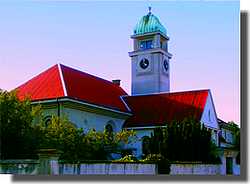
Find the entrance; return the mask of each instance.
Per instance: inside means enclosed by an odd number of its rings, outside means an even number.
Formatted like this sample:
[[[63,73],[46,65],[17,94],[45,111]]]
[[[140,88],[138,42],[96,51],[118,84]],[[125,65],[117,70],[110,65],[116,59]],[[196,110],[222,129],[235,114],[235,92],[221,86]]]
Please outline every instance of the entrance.
[[[233,174],[233,158],[231,157],[226,157],[226,174],[230,175]]]

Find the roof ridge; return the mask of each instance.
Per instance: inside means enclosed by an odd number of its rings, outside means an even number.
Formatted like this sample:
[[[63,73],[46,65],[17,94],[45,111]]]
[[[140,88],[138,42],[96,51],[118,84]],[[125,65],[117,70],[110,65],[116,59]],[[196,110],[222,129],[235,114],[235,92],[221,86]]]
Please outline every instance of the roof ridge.
[[[86,74],[93,77],[97,78],[110,83],[113,84],[111,81],[107,80],[92,74],[90,74],[86,72],[82,71],[79,69],[74,68],[69,66],[63,65],[65,64],[60,64],[60,65],[65,67],[76,71],[81,73]]]
[[[186,93],[191,92],[195,92],[208,91],[209,93],[210,89],[198,89],[196,90],[191,90],[183,91],[167,92],[150,93],[144,94],[127,95],[122,95],[125,97],[130,97],[145,96],[151,96],[164,95],[171,94],[169,95],[175,94]]]
[[[63,65],[65,64],[61,64],[59,65],[75,71],[86,75],[90,76],[94,78],[102,81],[115,87],[120,89],[126,93],[127,95],[127,93],[122,87],[115,84],[113,82],[106,79],[104,79],[98,76],[85,72],[79,69],[74,68],[69,66]]]
[[[11,90],[16,90],[21,87],[27,84],[33,80],[37,78],[46,72],[50,69],[56,66],[56,64],[52,66],[43,70],[38,74],[35,74],[32,76],[27,80],[23,82],[19,85],[17,85],[17,87]]]
[[[58,63],[57,65],[58,67],[60,78],[62,84],[63,90],[65,96],[68,96],[67,91],[67,90],[64,79],[63,73],[61,67],[62,64]]]

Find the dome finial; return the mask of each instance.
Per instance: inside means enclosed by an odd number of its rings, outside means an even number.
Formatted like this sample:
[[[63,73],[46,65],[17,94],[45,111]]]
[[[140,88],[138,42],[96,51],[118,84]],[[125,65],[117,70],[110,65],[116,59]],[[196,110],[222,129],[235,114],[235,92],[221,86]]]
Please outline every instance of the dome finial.
[[[152,7],[150,6],[148,7],[149,13],[150,15],[151,13],[151,11]]]

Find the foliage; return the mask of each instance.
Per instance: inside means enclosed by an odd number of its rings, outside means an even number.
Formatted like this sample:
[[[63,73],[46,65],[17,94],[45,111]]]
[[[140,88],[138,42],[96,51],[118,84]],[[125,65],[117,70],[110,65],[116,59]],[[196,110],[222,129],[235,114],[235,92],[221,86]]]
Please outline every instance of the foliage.
[[[240,129],[238,125],[233,121],[229,121],[228,123],[232,131],[234,136],[235,136],[235,145],[236,149],[240,150]]]
[[[239,164],[240,164],[240,129],[238,125],[233,121],[229,121],[228,124],[229,124],[234,136],[235,136],[235,147],[238,151],[239,149],[239,152],[236,157],[236,163]]]
[[[39,111],[40,107],[33,108],[30,103],[29,99],[27,98],[22,101],[19,101],[14,91],[10,92],[0,90],[0,125],[1,155],[1,159],[22,158],[32,158],[36,157],[35,151],[37,148],[38,142],[36,129],[32,125],[32,121]]]
[[[60,159],[64,159],[70,161],[68,162],[73,162],[84,156],[84,146],[82,141],[83,137],[83,130],[81,129],[77,129],[74,124],[69,121],[66,117],[62,117],[52,116],[52,118],[49,124],[45,125],[43,121],[39,126],[38,124],[41,133],[40,140],[40,144],[39,148],[42,149],[56,149],[62,152]]]
[[[83,129],[78,128],[65,117],[60,117],[52,116],[51,122],[46,126],[42,124],[40,128],[42,131],[42,135],[45,135],[41,139],[43,140],[40,147],[43,148],[54,148],[62,152],[60,159],[69,162],[73,163],[78,162],[82,160],[103,160],[107,159],[108,154],[115,151],[120,144],[129,142],[129,137],[133,137],[135,135],[134,131],[124,131],[117,133],[111,133],[106,131],[102,132],[95,131],[94,128],[86,133],[83,132]]]
[[[65,117],[52,116],[50,123],[45,122],[40,106],[32,106],[30,101],[28,98],[21,101],[18,100],[15,92],[9,92],[0,90],[0,117],[1,159],[24,158],[37,158],[37,149],[56,149],[62,152],[60,159],[70,162],[77,162],[81,160],[105,160],[110,152],[114,151],[122,145],[131,142],[135,136],[135,131],[128,131],[124,130],[118,133],[111,133],[106,131],[102,132],[97,132],[94,130],[84,133],[83,129],[78,128]]]
[[[115,162],[139,162],[137,158],[135,156],[131,155],[127,155],[122,158],[117,160],[112,161]]]
[[[148,154],[145,159],[141,160],[143,162],[157,162],[164,159],[164,157],[160,154]]]
[[[186,119],[182,122],[173,121],[168,127],[155,129],[154,134],[155,135],[151,135],[150,142],[150,147],[149,152],[152,154],[160,154],[164,157],[172,161],[191,161],[214,162],[218,162],[218,158],[216,154],[216,146],[212,143],[211,138],[211,132],[203,126],[201,127],[200,123],[195,121],[192,119]]]
[[[158,166],[158,173],[161,174],[168,174],[170,173],[170,169],[171,165],[168,159],[164,158],[165,157],[160,154],[148,154],[145,159],[141,160],[141,162],[148,163],[152,163],[152,162],[157,164]]]

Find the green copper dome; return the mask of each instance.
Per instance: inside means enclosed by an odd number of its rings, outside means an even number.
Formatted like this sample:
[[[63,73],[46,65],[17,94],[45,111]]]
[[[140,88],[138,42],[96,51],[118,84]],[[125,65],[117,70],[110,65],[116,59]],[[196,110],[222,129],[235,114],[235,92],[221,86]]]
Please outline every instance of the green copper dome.
[[[162,24],[160,23],[159,19],[150,12],[148,14],[142,17],[135,27],[134,31],[134,35],[141,35],[147,33],[156,32],[158,31],[166,35],[166,30]]]

